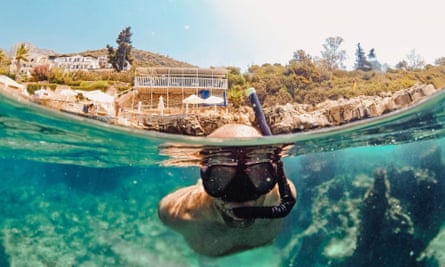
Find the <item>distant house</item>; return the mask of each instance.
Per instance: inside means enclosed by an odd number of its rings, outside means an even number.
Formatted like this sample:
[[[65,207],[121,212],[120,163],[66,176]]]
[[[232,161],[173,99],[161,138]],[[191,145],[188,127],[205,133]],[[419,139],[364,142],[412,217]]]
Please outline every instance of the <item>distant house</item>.
[[[21,61],[20,64],[20,72],[29,76],[30,76],[31,70],[36,66],[41,65],[50,64],[50,62],[48,56],[40,54],[32,53],[30,53],[27,57],[28,61]],[[14,56],[11,62],[10,67],[9,67],[11,72],[14,73],[17,71],[17,66],[16,64],[17,62]]]
[[[55,67],[67,71],[91,71],[105,69],[109,69],[113,67],[108,62],[108,56],[98,56],[98,57],[90,55],[83,56],[81,55],[75,55],[71,56],[67,55],[48,55],[50,56],[35,53],[31,53],[27,55],[28,60],[27,62],[23,61],[20,62],[20,73],[30,76],[33,68],[39,65],[43,65],[47,64],[50,68]],[[14,73],[16,72],[16,61],[13,57],[10,67],[10,71]]]
[[[52,63],[52,66],[65,70],[69,71],[86,70],[84,71],[93,70],[108,68],[112,66],[108,62],[107,56],[100,56],[98,57],[90,55],[84,55],[86,56],[78,55],[71,56],[65,55],[56,55],[54,56],[50,56],[49,59]]]

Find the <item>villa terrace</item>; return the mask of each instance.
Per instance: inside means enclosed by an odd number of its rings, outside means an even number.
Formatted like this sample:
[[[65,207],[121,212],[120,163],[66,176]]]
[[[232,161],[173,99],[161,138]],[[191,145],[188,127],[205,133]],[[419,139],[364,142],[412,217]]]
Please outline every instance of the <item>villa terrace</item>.
[[[219,105],[227,106],[226,92],[228,88],[228,71],[225,69],[181,68],[163,68],[138,68],[136,71],[133,90],[120,98],[119,105],[140,112],[156,113],[162,100],[165,111],[172,113],[184,113],[187,104],[183,100],[190,96],[195,95],[200,97],[205,100],[211,96],[223,98],[223,100]]]

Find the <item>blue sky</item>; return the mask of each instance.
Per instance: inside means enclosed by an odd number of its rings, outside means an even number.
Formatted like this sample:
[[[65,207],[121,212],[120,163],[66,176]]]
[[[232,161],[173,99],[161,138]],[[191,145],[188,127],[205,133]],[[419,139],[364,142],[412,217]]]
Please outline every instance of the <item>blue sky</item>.
[[[164,55],[202,67],[219,66],[236,66],[245,69],[252,64],[275,63],[285,64],[292,58],[293,52],[302,49],[314,57],[319,56],[326,38],[332,36],[341,36],[344,40],[341,48],[347,51],[348,59],[346,64],[350,69],[354,64],[356,43],[360,42],[365,51],[374,48],[379,61],[393,66],[407,56],[413,48],[427,63],[433,63],[435,59],[445,56],[444,36],[441,1],[433,0],[414,1],[410,0],[380,0],[366,1],[340,0],[334,1],[318,0],[159,0],[8,0],[2,2],[2,18],[0,24],[0,48],[8,51],[15,43],[30,42],[41,48],[51,49],[62,54],[102,48],[109,44],[115,46],[115,40],[120,31],[129,25],[132,29],[133,35],[132,39],[134,47]]]

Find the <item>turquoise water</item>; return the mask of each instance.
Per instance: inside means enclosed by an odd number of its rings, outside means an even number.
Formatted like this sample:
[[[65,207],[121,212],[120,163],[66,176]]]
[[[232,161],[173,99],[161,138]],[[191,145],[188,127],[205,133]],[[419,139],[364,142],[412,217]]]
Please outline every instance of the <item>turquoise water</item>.
[[[257,139],[222,141],[215,139],[179,136],[125,129],[44,109],[40,107],[16,102],[0,95],[0,266],[199,266],[199,257],[188,247],[181,235],[162,225],[157,215],[157,204],[163,196],[179,188],[196,183],[199,173],[197,153],[202,146],[234,146],[280,144],[290,144],[284,161],[286,173],[299,190],[297,203],[276,240],[270,245],[214,260],[220,266],[445,266],[445,230],[442,226],[445,219],[445,150],[444,131],[445,93],[441,92],[415,107],[374,120],[356,123],[340,128]],[[379,168],[386,172],[386,182],[392,188],[377,199],[378,192],[369,192],[378,175],[373,173]]]

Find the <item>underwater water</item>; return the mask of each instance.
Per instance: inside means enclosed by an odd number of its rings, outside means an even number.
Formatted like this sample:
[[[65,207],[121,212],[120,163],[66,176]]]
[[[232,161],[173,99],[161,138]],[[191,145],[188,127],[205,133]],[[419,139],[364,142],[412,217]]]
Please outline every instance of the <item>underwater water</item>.
[[[241,140],[223,141],[209,138],[177,136],[127,129],[47,110],[41,107],[17,102],[0,94],[0,266],[199,266],[199,257],[185,242],[181,235],[163,225],[157,215],[157,205],[164,196],[182,187],[195,184],[199,176],[197,152],[204,146],[249,146],[286,145],[284,161],[286,175],[296,185],[298,192],[297,204],[286,219],[284,226],[277,238],[270,245],[216,259],[214,266],[445,266],[445,229],[443,225],[445,217],[445,92],[439,92],[428,100],[408,109],[376,119],[353,123],[344,127],[288,135]]]

